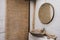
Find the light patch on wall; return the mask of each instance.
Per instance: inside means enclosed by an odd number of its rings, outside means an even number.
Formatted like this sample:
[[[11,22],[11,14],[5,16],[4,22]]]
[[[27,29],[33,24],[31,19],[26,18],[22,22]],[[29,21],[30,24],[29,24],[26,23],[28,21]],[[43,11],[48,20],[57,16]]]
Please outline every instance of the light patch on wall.
[[[0,40],[5,40],[5,20],[6,8],[6,0],[0,0]]]

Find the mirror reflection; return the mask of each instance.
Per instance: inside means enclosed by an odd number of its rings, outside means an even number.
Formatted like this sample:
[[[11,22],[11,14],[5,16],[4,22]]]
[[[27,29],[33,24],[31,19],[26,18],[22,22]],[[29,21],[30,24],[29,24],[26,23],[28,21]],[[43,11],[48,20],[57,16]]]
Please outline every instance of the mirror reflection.
[[[43,24],[47,24],[51,22],[53,20],[54,16],[54,9],[52,5],[48,3],[44,3],[40,8],[39,10],[39,14],[38,15],[40,20]]]

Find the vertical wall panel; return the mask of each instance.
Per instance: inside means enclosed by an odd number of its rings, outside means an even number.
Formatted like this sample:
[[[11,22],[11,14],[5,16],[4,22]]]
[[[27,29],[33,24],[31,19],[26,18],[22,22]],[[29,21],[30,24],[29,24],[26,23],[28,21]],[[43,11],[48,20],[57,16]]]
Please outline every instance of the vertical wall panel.
[[[25,0],[7,0],[7,8],[6,21],[6,40],[27,40],[28,36],[27,38],[28,34],[28,20],[29,8],[29,2],[23,1]]]

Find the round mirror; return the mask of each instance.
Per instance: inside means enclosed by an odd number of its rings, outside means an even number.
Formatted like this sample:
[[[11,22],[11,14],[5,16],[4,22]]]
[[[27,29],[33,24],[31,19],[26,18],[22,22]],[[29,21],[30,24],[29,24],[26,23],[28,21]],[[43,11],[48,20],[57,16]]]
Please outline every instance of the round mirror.
[[[52,5],[48,3],[44,3],[43,6],[42,4],[39,10],[39,14],[38,15],[40,20],[43,24],[47,24],[51,22],[53,20],[54,16],[54,9]]]

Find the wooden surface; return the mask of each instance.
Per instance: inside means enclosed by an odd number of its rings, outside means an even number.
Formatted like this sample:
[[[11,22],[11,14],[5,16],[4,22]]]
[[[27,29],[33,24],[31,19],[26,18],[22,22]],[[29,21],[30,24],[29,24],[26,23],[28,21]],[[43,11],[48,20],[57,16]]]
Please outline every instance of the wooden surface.
[[[28,20],[29,8],[29,2],[25,2],[24,0],[7,0],[7,8],[6,21],[6,40],[27,40],[28,36]]]

